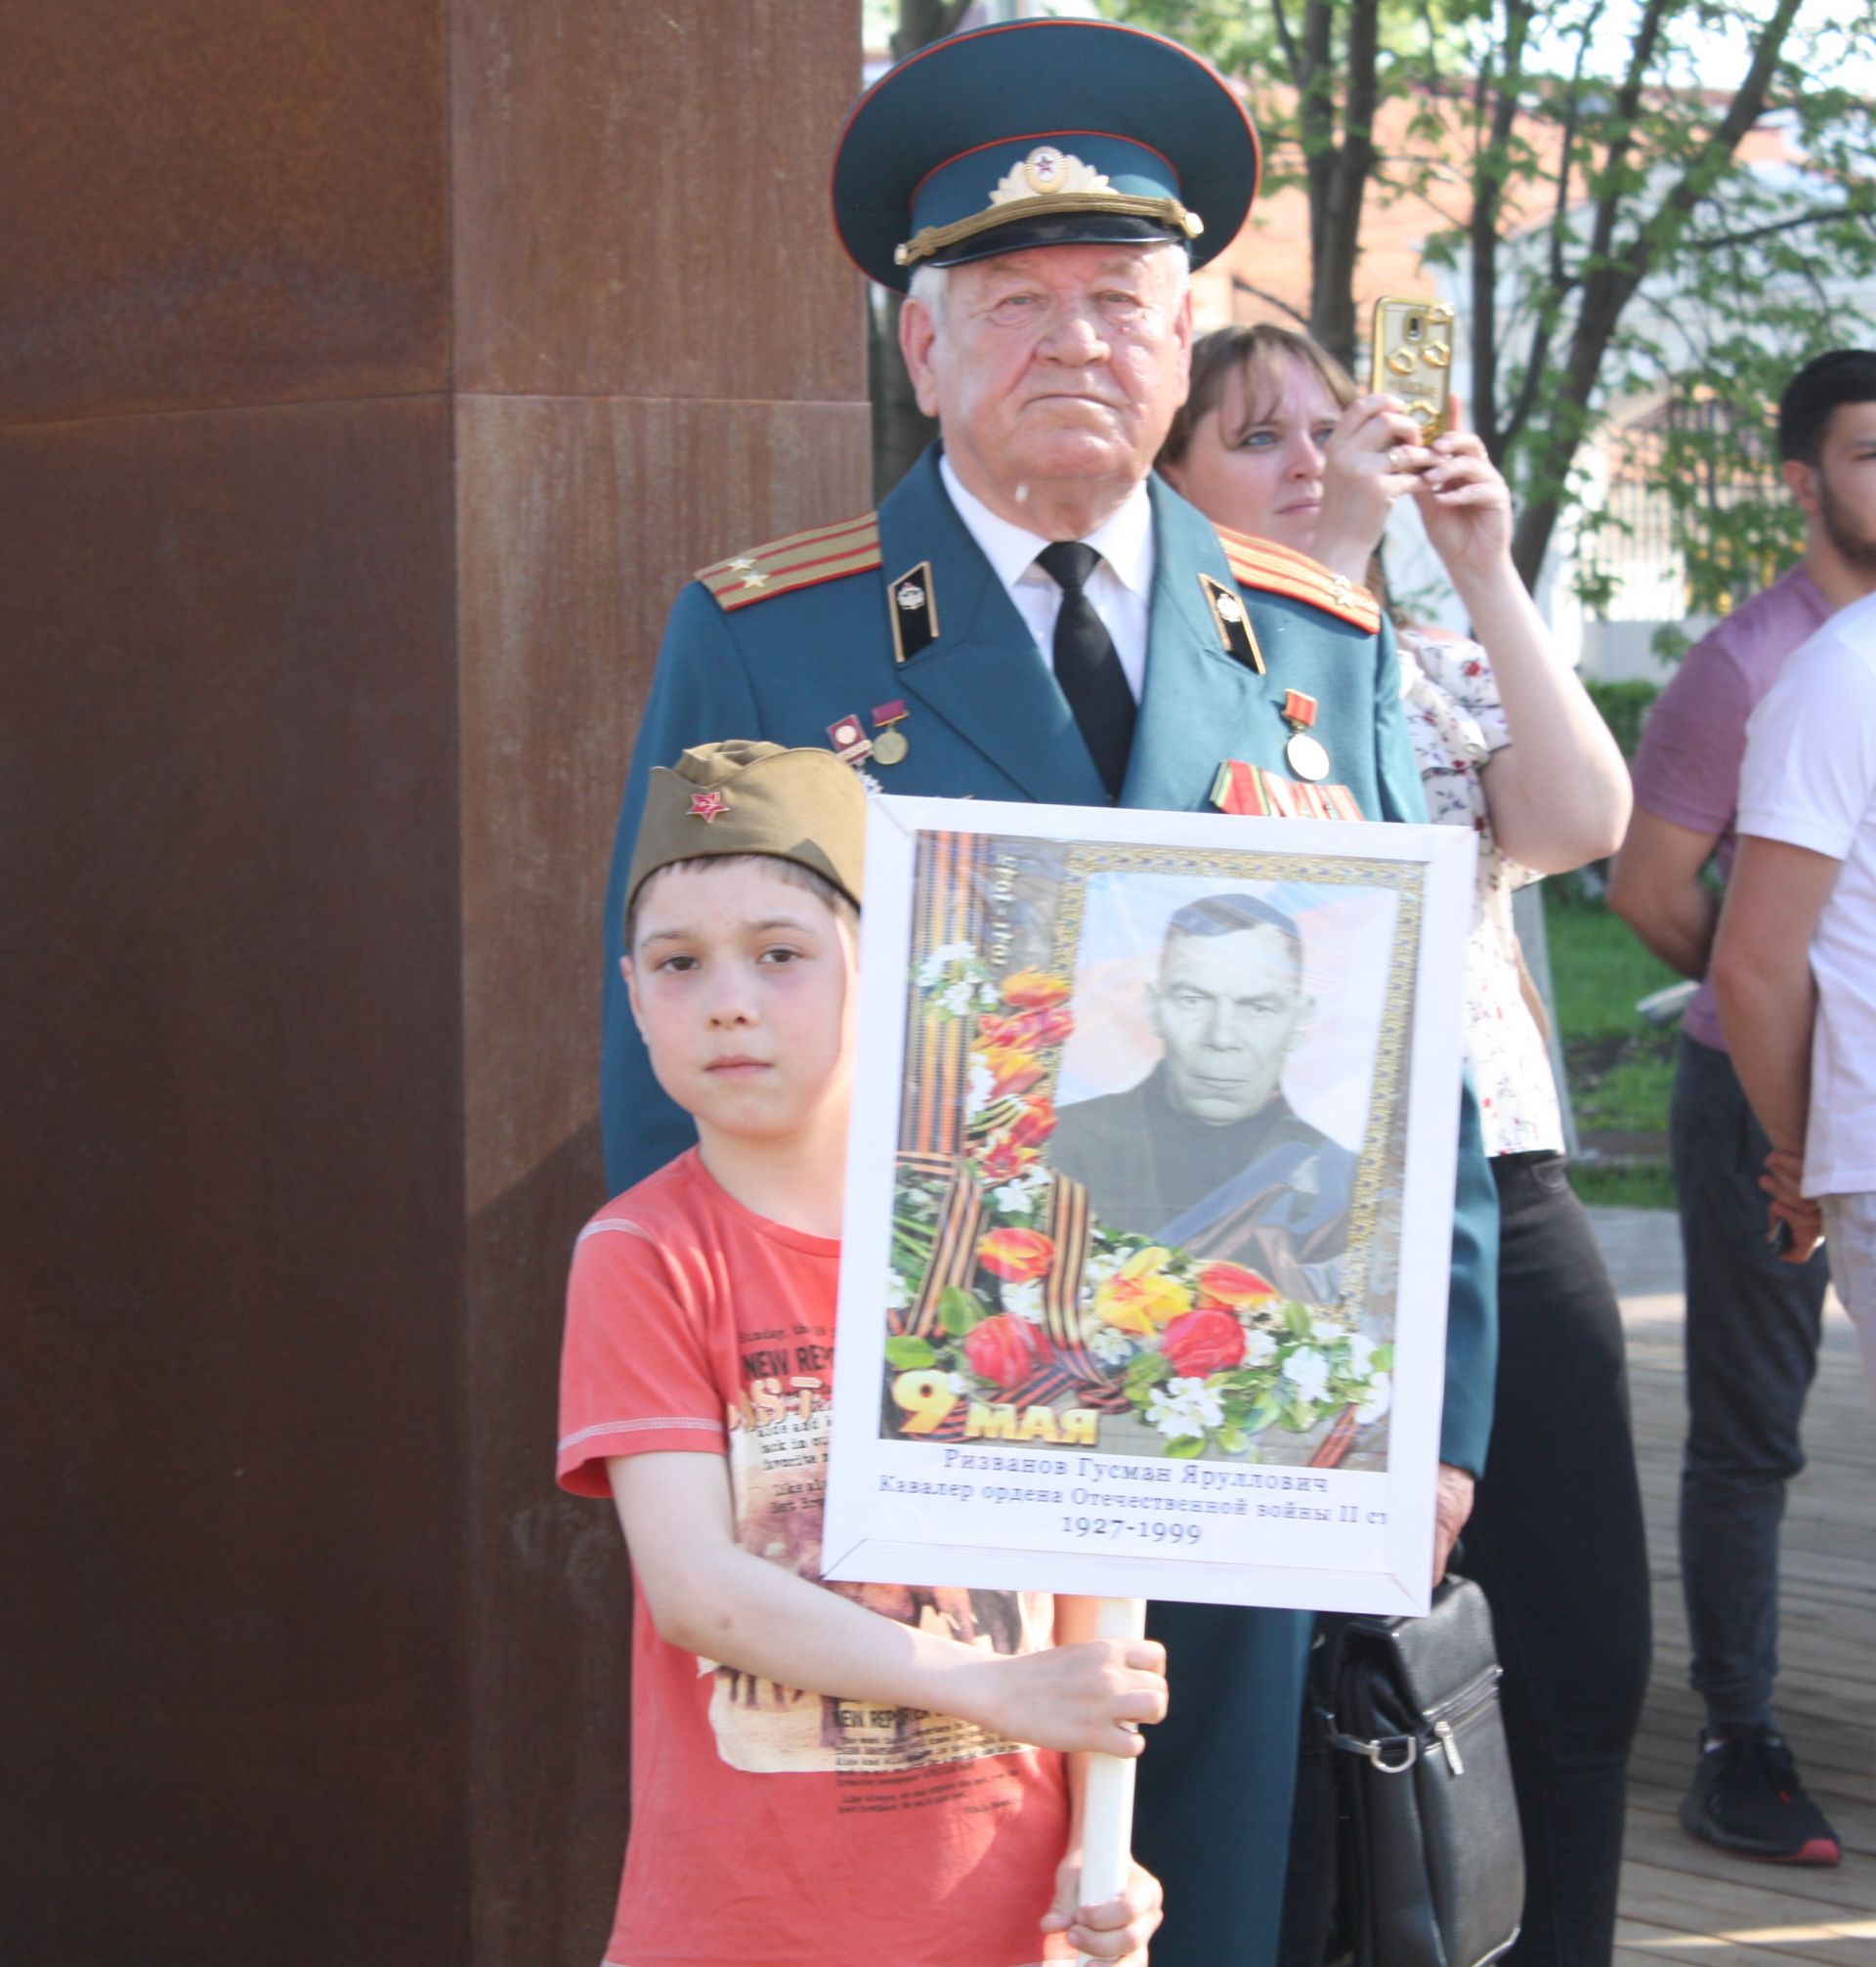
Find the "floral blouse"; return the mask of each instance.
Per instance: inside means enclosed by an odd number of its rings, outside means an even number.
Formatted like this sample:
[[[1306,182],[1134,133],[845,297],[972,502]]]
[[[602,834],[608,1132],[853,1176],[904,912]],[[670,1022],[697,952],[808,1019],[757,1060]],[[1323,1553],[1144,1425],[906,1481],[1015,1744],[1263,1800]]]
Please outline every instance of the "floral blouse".
[[[1514,890],[1541,877],[1499,852],[1479,773],[1493,752],[1512,742],[1489,659],[1477,643],[1410,627],[1398,630],[1402,702],[1430,817],[1436,823],[1471,827],[1479,837],[1474,920],[1468,947],[1464,1037],[1480,1107],[1487,1155],[1562,1147],[1561,1120],[1546,1042],[1522,993],[1512,905]]]

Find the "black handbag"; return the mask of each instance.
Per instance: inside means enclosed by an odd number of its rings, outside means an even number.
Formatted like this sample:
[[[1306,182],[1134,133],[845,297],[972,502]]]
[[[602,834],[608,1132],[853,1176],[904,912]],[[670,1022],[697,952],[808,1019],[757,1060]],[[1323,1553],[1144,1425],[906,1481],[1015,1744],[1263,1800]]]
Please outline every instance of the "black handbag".
[[[1423,1618],[1349,1617],[1327,1623],[1309,1682],[1331,1772],[1338,1828],[1335,1936],[1327,1957],[1352,1959],[1356,1967],[1482,1967],[1510,1947],[1519,1932],[1524,1890],[1523,1853],[1498,1689],[1500,1675],[1489,1609],[1478,1585],[1451,1575],[1433,1593],[1430,1613]]]

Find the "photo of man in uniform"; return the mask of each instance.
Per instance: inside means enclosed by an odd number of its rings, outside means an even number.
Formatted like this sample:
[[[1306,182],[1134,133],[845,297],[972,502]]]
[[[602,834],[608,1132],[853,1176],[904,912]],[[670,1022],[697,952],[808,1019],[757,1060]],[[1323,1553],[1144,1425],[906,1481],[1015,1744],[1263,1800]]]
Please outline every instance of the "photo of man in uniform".
[[[1286,1295],[1316,1305],[1337,1303],[1356,1156],[1293,1110],[1281,1086],[1286,1062],[1309,1026],[1315,1002],[1304,987],[1302,944],[1295,919],[1269,902],[1249,893],[1222,893],[1178,908],[1167,922],[1156,974],[1146,990],[1151,1024],[1163,1048],[1162,1059],[1134,1087],[1060,1107],[1049,1155],[1052,1167],[1086,1185],[1096,1218],[1112,1227],[1153,1235],[1204,1257],[1228,1259],[1258,1270]]]

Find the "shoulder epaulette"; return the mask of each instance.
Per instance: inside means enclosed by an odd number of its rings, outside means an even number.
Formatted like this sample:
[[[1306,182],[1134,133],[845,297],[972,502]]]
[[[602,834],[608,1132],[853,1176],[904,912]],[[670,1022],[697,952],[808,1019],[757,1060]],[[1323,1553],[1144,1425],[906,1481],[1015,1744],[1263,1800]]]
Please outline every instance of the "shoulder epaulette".
[[[1380,605],[1369,589],[1339,575],[1308,556],[1264,539],[1254,538],[1218,526],[1215,530],[1240,586],[1282,595],[1309,603],[1372,634],[1380,628]]]
[[[733,612],[779,594],[875,569],[882,563],[875,515],[871,512],[857,519],[803,532],[752,549],[701,570],[695,577],[705,586],[725,612]]]

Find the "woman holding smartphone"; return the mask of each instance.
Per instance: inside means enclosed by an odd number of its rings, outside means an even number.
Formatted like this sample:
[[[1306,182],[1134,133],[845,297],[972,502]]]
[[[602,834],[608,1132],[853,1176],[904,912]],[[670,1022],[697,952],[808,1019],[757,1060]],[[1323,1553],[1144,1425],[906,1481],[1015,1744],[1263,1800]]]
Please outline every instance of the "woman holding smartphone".
[[[1393,502],[1412,495],[1477,639],[1397,622],[1403,702],[1432,820],[1474,828],[1481,845],[1474,923],[1468,952],[1465,1038],[1501,1201],[1501,1349],[1493,1437],[1465,1540],[1466,1569],[1487,1591],[1505,1671],[1505,1707],[1526,1852],[1527,1895],[1522,1937],[1507,1959],[1530,1967],[1600,1967],[1611,1958],[1629,1755],[1646,1679],[1650,1644],[1646,1554],[1631,1437],[1622,1329],[1612,1285],[1568,1177],[1540,1005],[1518,952],[1511,909],[1515,887],[1613,852],[1626,831],[1631,790],[1620,751],[1572,670],[1560,661],[1511,558],[1511,493],[1474,434],[1454,431],[1428,443],[1394,397],[1360,394],[1344,370],[1310,339],[1273,326],[1214,332],[1195,347],[1191,390],[1158,462],[1163,475],[1215,523],[1305,552],[1355,582],[1365,580]]]

